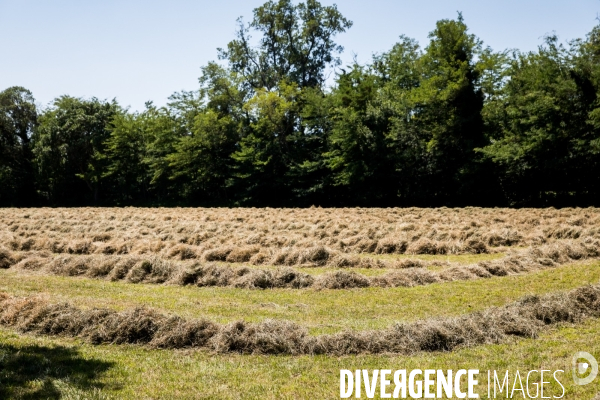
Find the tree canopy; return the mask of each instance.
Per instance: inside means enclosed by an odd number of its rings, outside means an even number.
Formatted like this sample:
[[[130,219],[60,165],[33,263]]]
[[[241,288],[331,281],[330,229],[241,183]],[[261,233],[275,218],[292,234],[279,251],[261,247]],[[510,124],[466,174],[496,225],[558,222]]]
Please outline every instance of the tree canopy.
[[[563,44],[554,36],[548,36],[535,52],[494,51],[469,30],[462,15],[437,22],[424,46],[403,35],[389,51],[374,55],[370,63],[342,66],[339,56],[343,50],[335,38],[353,26],[335,6],[323,6],[317,1],[272,0],[255,9],[249,24],[239,19],[235,38],[218,51],[219,60],[203,65],[198,89],[174,93],[163,108],[148,102],[145,109],[134,113],[113,101],[60,96],[47,107],[37,107],[31,91],[15,86],[0,92],[0,206],[58,205],[323,206],[597,206],[600,193],[600,25],[585,37]]]

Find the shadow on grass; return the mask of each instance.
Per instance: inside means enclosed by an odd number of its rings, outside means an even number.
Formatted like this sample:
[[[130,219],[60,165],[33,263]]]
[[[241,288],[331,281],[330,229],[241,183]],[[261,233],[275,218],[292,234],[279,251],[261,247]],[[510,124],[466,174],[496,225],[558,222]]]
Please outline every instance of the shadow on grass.
[[[10,344],[0,344],[0,399],[59,399],[67,393],[76,397],[103,398],[100,391],[104,385],[97,380],[103,373],[112,367],[114,363],[100,360],[84,358],[80,355],[77,349],[60,346],[49,347],[33,345],[15,347]]]

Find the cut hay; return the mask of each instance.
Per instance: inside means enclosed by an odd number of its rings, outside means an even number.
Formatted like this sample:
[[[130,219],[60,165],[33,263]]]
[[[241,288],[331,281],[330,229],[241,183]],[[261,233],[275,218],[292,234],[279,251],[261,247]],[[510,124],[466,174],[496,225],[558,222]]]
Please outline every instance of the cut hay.
[[[191,261],[186,263],[163,259],[155,256],[147,257],[131,255],[55,255],[39,252],[8,266],[16,269],[41,271],[52,274],[67,276],[84,276],[92,278],[103,278],[114,281],[123,280],[133,283],[165,283],[179,285],[195,285],[201,287],[219,286],[249,289],[301,288],[330,289],[347,289],[371,287],[412,287],[445,282],[481,279],[534,272],[577,261],[600,258],[600,240],[589,239],[546,244],[511,254],[501,259],[469,265],[458,266],[447,263],[429,262],[413,259],[406,259],[384,264],[379,260],[356,257],[336,256],[334,260],[330,260],[330,255],[325,248],[310,248],[302,252],[295,252],[293,256],[314,263],[325,260],[333,261],[338,269],[314,277],[302,272],[302,268],[314,264],[302,264],[295,269],[286,265],[271,269],[243,266],[234,266],[224,263]],[[346,270],[350,266],[369,268],[387,268],[391,270],[381,275],[372,277]],[[445,266],[442,270],[431,271],[425,267],[435,264]],[[223,250],[218,258],[230,256],[234,251]],[[284,261],[291,255],[285,252],[275,256],[285,254]]]
[[[410,208],[263,209],[235,208],[149,209],[135,208],[31,209],[25,214],[17,209],[0,209],[0,242],[9,252],[48,252],[64,255],[107,255],[154,256],[168,260],[195,260],[207,262],[246,263],[256,265],[308,267],[315,266],[375,268],[381,265],[392,269],[393,261],[376,260],[375,254],[404,254],[452,255],[506,252],[512,248],[557,244],[571,241],[600,240],[600,209],[592,208],[534,209],[491,209],[468,207],[463,209],[451,208],[428,209]],[[5,256],[0,265],[8,265]],[[370,261],[363,261],[367,255]]]
[[[12,327],[22,332],[83,338],[91,343],[142,344],[160,348],[199,348],[222,353],[267,354],[320,354],[335,355],[391,353],[398,354],[412,354],[420,352],[447,351],[484,344],[502,343],[511,337],[536,338],[545,327],[563,323],[578,323],[589,317],[600,317],[600,285],[581,287],[566,293],[559,293],[542,296],[529,296],[503,307],[492,307],[483,311],[453,318],[435,318],[409,323],[399,323],[387,329],[361,332],[347,331],[329,335],[311,336],[305,327],[288,321],[266,320],[257,324],[240,321],[222,325],[206,320],[186,320],[179,317],[165,315],[148,308],[141,308],[120,312],[104,309],[80,309],[66,303],[54,304],[39,296],[20,298],[0,293],[0,324]]]

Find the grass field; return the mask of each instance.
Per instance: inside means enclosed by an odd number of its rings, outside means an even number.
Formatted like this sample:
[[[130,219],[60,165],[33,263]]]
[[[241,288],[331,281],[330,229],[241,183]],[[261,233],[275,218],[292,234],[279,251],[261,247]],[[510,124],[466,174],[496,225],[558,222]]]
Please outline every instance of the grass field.
[[[230,324],[239,321],[259,324],[266,320],[289,321],[307,329],[309,335],[340,335],[346,332],[382,332],[400,323],[428,323],[430,327],[443,318],[459,318],[513,304],[525,296],[551,296],[600,282],[600,211],[595,209],[495,210],[471,209],[415,209],[335,210],[209,209],[205,210],[83,209],[0,210],[0,293],[18,299],[38,299],[49,304],[63,303],[81,310],[107,309],[125,312],[141,306],[166,315]],[[39,322],[0,312],[0,398],[339,398],[339,369],[446,369],[475,368],[482,370],[564,369],[565,399],[592,399],[600,390],[598,380],[586,386],[575,386],[570,375],[571,355],[580,350],[600,356],[600,320],[591,314],[585,318],[549,324],[530,337],[507,334],[495,343],[463,344],[446,351],[370,354],[368,346],[353,354],[265,354],[264,346],[244,351],[212,351],[190,345],[159,349],[147,344],[93,344],[82,336],[65,331],[41,334]],[[278,285],[283,272],[296,280],[305,274],[311,277],[311,285]],[[480,374],[480,394],[486,399],[487,376]],[[550,395],[561,395],[561,387],[553,383]],[[268,277],[269,285],[258,285]]]
[[[552,330],[535,339],[522,339],[510,343],[469,348],[447,353],[419,354],[412,356],[376,356],[366,355],[339,357],[315,356],[221,355],[185,350],[157,350],[131,345],[103,345],[95,346],[72,339],[52,339],[19,334],[0,328],[0,347],[4,367],[1,373],[5,396],[28,398],[105,398],[146,399],[167,398],[296,399],[300,398],[317,399],[339,398],[339,369],[442,369],[477,368],[481,370],[565,370],[565,399],[592,399],[600,389],[598,385],[577,386],[567,383],[572,354],[583,348],[596,355],[600,352],[597,335],[600,330],[600,320],[591,320],[579,326],[566,326]],[[481,374],[481,397],[486,398],[487,375]],[[555,383],[546,395],[561,396],[561,388]],[[19,366],[12,370],[8,368],[12,365]]]
[[[542,294],[571,289],[588,284],[600,282],[600,262],[592,261],[571,265],[567,265],[529,275],[520,275],[494,278],[489,280],[458,281],[411,288],[372,288],[345,290],[327,290],[315,291],[311,289],[298,290],[288,289],[263,291],[229,288],[196,288],[188,286],[137,284],[105,281],[86,278],[78,278],[30,274],[8,270],[0,272],[0,291],[8,292],[21,296],[44,294],[55,301],[68,302],[83,307],[99,307],[123,310],[145,305],[165,312],[187,317],[204,317],[222,323],[239,320],[258,321],[268,318],[291,320],[310,327],[311,333],[331,333],[347,329],[359,330],[384,328],[398,321],[411,321],[438,316],[453,316],[481,310],[491,306],[500,306],[514,301],[525,295]]]

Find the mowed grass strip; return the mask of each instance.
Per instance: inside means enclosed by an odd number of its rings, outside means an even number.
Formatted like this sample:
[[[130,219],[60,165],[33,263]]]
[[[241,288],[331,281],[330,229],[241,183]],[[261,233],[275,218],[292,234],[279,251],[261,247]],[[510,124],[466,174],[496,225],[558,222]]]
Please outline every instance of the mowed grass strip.
[[[372,288],[348,290],[305,290],[289,289],[253,290],[211,287],[205,288],[114,282],[91,279],[30,274],[8,270],[0,270],[0,290],[19,296],[38,294],[48,294],[53,302],[66,301],[78,307],[102,307],[121,310],[143,305],[187,318],[204,317],[216,322],[223,323],[239,320],[255,322],[269,318],[289,320],[307,327],[314,334],[338,332],[344,330],[362,330],[386,328],[396,322],[465,314],[492,306],[500,306],[514,301],[528,294],[540,294],[571,289],[587,284],[594,284],[600,281],[600,262],[594,261],[568,265],[528,274],[470,281],[458,281],[411,288]]]
[[[600,330],[600,319],[591,319],[581,324],[557,327],[546,332],[536,339],[521,339],[500,345],[487,345],[450,352],[422,353],[409,356],[291,356],[217,355],[201,351],[156,350],[134,345],[89,345],[78,340],[20,335],[6,328],[0,328],[0,395],[4,398],[81,398],[103,399],[176,398],[264,399],[339,398],[339,369],[392,369],[443,369],[479,369],[477,392],[483,399],[487,398],[487,370],[496,370],[503,375],[506,370],[510,370],[511,388],[515,371],[519,369],[524,385],[527,372],[531,370],[565,370],[557,374],[566,391],[563,399],[592,399],[600,389],[596,382],[582,387],[574,385],[571,376],[570,365],[573,354],[579,351],[586,351],[598,357],[600,350],[597,334]],[[550,378],[551,383],[545,385],[544,396],[561,396],[562,388]],[[539,381],[539,374],[531,376]],[[535,386],[529,387],[535,394]]]

